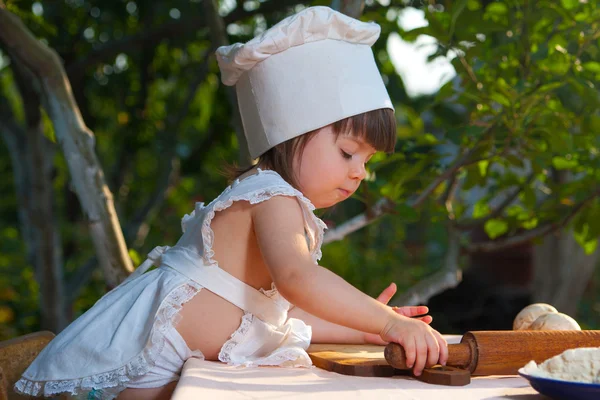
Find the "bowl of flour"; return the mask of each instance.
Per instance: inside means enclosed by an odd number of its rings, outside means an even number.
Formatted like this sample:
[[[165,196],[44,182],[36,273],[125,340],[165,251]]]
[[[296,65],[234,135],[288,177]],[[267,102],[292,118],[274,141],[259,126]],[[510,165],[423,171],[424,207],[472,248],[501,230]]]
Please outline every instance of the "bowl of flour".
[[[570,349],[539,364],[531,361],[519,370],[519,374],[530,382],[531,386],[542,394],[557,400],[600,400],[600,347],[582,348]]]

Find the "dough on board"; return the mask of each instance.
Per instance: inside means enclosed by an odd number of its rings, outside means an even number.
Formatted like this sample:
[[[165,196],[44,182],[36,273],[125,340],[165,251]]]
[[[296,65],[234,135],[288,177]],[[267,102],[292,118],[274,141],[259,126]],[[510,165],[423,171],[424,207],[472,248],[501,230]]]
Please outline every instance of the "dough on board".
[[[528,330],[581,330],[579,324],[571,317],[565,314],[561,313],[547,313],[540,316],[529,326]]]
[[[558,313],[557,309],[552,306],[548,304],[542,303],[536,303],[528,306],[521,310],[517,315],[513,323],[513,330],[524,330],[528,329],[531,324],[540,316],[547,313]]]

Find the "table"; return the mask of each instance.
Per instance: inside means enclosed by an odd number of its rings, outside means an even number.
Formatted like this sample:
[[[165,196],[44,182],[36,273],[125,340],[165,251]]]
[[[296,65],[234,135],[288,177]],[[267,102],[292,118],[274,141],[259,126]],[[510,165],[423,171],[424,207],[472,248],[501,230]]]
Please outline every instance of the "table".
[[[234,367],[218,362],[213,362],[192,358],[185,363],[180,380],[173,395],[174,400],[210,399],[229,400],[267,399],[320,400],[386,399],[419,400],[489,400],[493,399],[516,400],[544,400],[548,398],[537,393],[524,378],[517,376],[498,376],[472,377],[470,385],[460,387],[452,387],[427,384],[406,376],[395,376],[390,378],[346,376],[316,368],[296,368],[264,367],[252,368]],[[443,335],[448,343],[459,343],[462,335]]]
[[[518,376],[501,376],[473,377],[469,385],[461,387],[430,385],[405,376],[397,376],[389,378],[347,376],[315,368],[303,368],[258,367],[254,368],[233,367],[219,362],[190,359],[186,363],[172,399],[177,400],[208,399],[231,400],[266,399],[293,399],[320,400],[341,399],[345,400],[358,399],[385,399],[422,400],[426,399],[445,400],[475,400],[486,399],[542,400],[547,398],[537,393],[526,380]]]
[[[213,399],[224,400],[272,399],[315,400],[391,399],[414,400],[489,400],[493,399],[516,400],[543,400],[548,398],[537,393],[526,380],[518,376],[498,376],[472,377],[470,385],[459,387],[442,386],[427,384],[406,376],[395,376],[390,378],[346,376],[316,368],[294,368],[266,367],[246,368],[229,366],[222,363],[191,358],[185,363],[180,380],[171,399],[178,400]],[[450,344],[460,342],[461,335],[443,335]]]

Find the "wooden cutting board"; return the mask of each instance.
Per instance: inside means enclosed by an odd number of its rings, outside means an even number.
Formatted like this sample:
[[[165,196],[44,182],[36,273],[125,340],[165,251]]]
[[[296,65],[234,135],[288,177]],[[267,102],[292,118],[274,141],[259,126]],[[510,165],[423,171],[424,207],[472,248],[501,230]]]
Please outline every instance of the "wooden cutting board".
[[[347,375],[369,377],[390,377],[396,375],[402,375],[411,376],[411,372],[407,370],[396,369],[387,362],[384,356],[385,346],[369,345],[314,344],[308,348],[308,353],[315,366],[327,370]],[[438,367],[423,370],[423,375],[415,378],[428,383],[455,386],[462,386],[470,383],[470,375],[469,371],[448,367]]]
[[[384,356],[384,352],[385,346],[373,345],[313,344],[308,347],[308,352],[315,366],[327,370],[347,375],[376,377],[390,377],[396,375],[409,375],[410,372],[392,367],[386,360]],[[448,343],[459,343],[463,335],[443,335]]]
[[[390,377],[396,374],[407,374],[406,371],[398,370],[388,364],[384,356],[384,352],[385,346],[371,345],[354,345],[332,344],[313,344],[308,349],[308,353],[314,365],[320,368],[346,375],[376,377]]]

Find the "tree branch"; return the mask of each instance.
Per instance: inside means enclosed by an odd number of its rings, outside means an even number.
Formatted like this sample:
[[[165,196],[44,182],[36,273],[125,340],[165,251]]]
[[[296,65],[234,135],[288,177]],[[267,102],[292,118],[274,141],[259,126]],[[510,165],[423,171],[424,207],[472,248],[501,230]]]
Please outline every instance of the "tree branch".
[[[395,206],[395,204],[390,200],[384,197],[378,200],[368,211],[358,215],[345,222],[334,229],[326,231],[323,240],[323,245],[334,241],[342,240],[346,236],[351,233],[358,230],[374,221],[386,212],[386,210]]]
[[[180,131],[179,127],[184,118],[189,114],[189,108],[195,97],[198,87],[204,80],[208,72],[208,58],[205,58],[200,69],[191,85],[187,95],[181,106],[177,107],[178,111],[173,118],[168,119],[168,127],[163,130],[160,136],[169,137],[168,143],[171,145],[167,151],[160,159],[166,161],[164,166],[159,169],[161,173],[154,191],[149,197],[148,201],[132,219],[126,224],[124,229],[126,241],[129,243],[139,239],[140,231],[150,214],[154,214],[163,202],[171,182],[173,173],[173,165],[176,161],[174,157],[174,149],[177,142],[176,135]],[[98,266],[96,257],[91,257],[75,274],[68,282],[69,303],[75,301],[82,288],[90,279],[94,270]],[[217,136],[210,132],[207,135],[208,139],[202,142],[208,146],[212,143],[212,137]]]
[[[451,179],[460,168],[469,165],[475,161],[470,158],[478,148],[478,143],[469,149],[456,159],[455,162],[440,175],[420,194],[416,200],[409,204],[413,208],[419,208],[430,194],[442,183],[446,180]],[[362,213],[353,218],[349,221],[334,230],[327,233],[326,236],[331,232],[332,237],[331,241],[340,240],[346,235],[355,231],[373,222],[376,218],[369,217],[366,213]],[[395,203],[390,200],[381,198],[376,204],[380,202],[388,202],[386,209],[394,209]],[[491,127],[485,131],[489,132]],[[377,217],[381,215],[380,213]]]
[[[33,268],[35,279],[39,286],[40,296],[38,301],[41,314],[41,327],[58,333],[68,324],[64,299],[63,260],[59,230],[55,220],[53,181],[52,177],[54,168],[53,159],[56,147],[44,136],[39,99],[31,84],[33,80],[28,76],[22,74],[23,70],[18,68],[18,63],[13,60],[14,79],[21,95],[25,116],[25,127],[21,128],[9,115],[6,124],[0,119],[0,131],[8,146],[14,173],[21,235],[26,246],[27,260]],[[0,106],[5,115],[9,107]],[[0,101],[5,99],[0,96]]]
[[[387,210],[395,208],[396,204],[392,201],[386,198],[382,198],[367,212],[361,213],[333,230],[326,232],[323,244],[342,239],[347,235],[373,222]],[[410,206],[414,208],[421,206],[424,201],[443,181],[452,177],[458,169],[470,162],[470,158],[476,147],[472,147],[460,157],[445,171],[432,182]]]
[[[0,41],[7,50],[9,56],[31,71],[40,89],[44,106],[53,123],[58,142],[61,146],[70,171],[74,189],[89,220],[89,224],[96,251],[101,261],[107,282],[111,286],[115,286],[133,270],[114,207],[112,194],[106,185],[104,175],[94,150],[94,136],[85,124],[72,94],[71,88],[61,63],[56,53],[36,39],[17,16],[7,11],[5,5],[0,0]]]
[[[468,150],[455,160],[455,162],[440,175],[424,190],[421,193],[416,200],[412,203],[412,207],[416,208],[420,207],[430,194],[442,183],[448,179],[452,176],[462,167],[468,163],[470,158],[474,152],[477,146],[475,146]]]
[[[439,200],[439,204],[444,205],[447,211],[448,216],[451,221],[455,219],[455,215],[453,207],[453,202],[458,185],[459,182],[455,173],[449,178],[446,190],[442,196]]]

